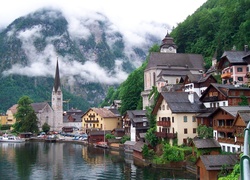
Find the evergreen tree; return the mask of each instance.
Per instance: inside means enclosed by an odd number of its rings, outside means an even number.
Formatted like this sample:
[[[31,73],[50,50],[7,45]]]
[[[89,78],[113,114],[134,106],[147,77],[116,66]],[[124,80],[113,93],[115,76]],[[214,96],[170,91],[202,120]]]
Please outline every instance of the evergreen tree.
[[[16,119],[16,123],[14,125],[14,131],[19,132],[38,132],[38,120],[34,110],[33,109],[31,105],[32,101],[28,96],[22,96],[19,100],[18,102],[17,111],[15,115],[14,115]]]

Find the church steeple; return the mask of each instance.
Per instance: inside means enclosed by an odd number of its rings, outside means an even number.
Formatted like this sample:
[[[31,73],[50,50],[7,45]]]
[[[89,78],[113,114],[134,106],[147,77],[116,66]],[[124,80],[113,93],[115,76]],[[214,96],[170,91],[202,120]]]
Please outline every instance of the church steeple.
[[[55,92],[57,92],[59,88],[60,91],[60,78],[59,71],[58,58],[57,60],[56,69],[54,83],[54,87],[53,87]]]
[[[170,36],[168,32],[167,33],[167,34],[163,40],[162,39],[162,43],[160,47],[160,52],[165,53],[176,53],[177,46],[174,42],[172,37]]]
[[[60,78],[59,71],[58,58],[57,61],[55,75],[54,84],[52,94],[52,98],[51,103],[52,101],[52,107],[54,116],[53,121],[52,130],[58,131],[62,131],[61,130],[63,126],[63,94],[60,87]]]

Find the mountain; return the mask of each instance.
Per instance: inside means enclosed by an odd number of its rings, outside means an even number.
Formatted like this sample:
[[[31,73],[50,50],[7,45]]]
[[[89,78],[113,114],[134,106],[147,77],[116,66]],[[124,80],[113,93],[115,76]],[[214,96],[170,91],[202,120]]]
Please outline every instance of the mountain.
[[[50,101],[56,64],[58,58],[62,86],[65,100],[66,101],[65,108],[78,108],[84,111],[93,106],[97,106],[106,96],[107,90],[110,86],[116,87],[125,80],[132,71],[142,64],[145,59],[149,47],[160,41],[159,37],[152,34],[147,34],[144,43],[138,44],[129,43],[124,37],[122,33],[118,31],[115,25],[111,23],[105,15],[98,13],[92,14],[92,16],[80,17],[77,20],[64,15],[61,11],[54,9],[42,9],[21,17],[12,22],[8,27],[0,32],[0,77],[1,81],[0,86],[1,91],[0,96],[0,112],[6,112],[7,109],[17,102],[22,95],[27,95],[35,102]]]
[[[205,61],[205,67],[208,69],[211,65],[212,58],[215,57],[219,61],[224,51],[234,49],[242,51],[244,49],[245,45],[250,46],[250,0],[237,0],[233,1],[229,0],[208,0],[204,4],[191,15],[186,18],[183,22],[178,24],[178,26],[174,28],[170,34],[174,39],[175,44],[178,46],[177,53],[187,53],[202,54]],[[128,77],[116,90],[110,89],[108,95],[102,103],[104,106],[115,99],[121,99],[123,103],[120,109],[122,113],[128,110],[133,110],[141,108],[142,100],[140,94],[144,87],[144,83],[139,81],[134,84],[134,79],[142,80],[144,76],[144,71],[147,61],[143,64],[129,75]],[[151,48],[150,52],[159,52],[159,47],[155,46]],[[219,74],[217,78],[221,78]],[[126,100],[130,98],[130,102]]]

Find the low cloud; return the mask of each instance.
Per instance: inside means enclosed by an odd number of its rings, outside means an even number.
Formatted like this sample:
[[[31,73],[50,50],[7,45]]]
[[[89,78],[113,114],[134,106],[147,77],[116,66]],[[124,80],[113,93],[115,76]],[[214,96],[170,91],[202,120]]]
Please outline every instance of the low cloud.
[[[59,61],[60,73],[61,78],[65,79],[71,84],[77,81],[80,79],[81,83],[94,82],[105,84],[118,84],[122,82],[127,78],[128,74],[122,70],[122,60],[119,59],[115,60],[115,68],[110,72],[100,66],[94,61],[87,61],[83,64],[77,61],[72,61],[73,57],[69,55],[64,57],[60,56],[56,53],[55,49],[51,42],[56,39],[61,39],[57,36],[46,38],[47,45],[43,51],[38,51],[34,45],[34,41],[38,38],[43,38],[41,32],[43,27],[38,25],[24,31],[18,32],[17,37],[22,41],[22,48],[28,58],[28,62],[27,65],[19,64],[14,64],[11,69],[9,69],[3,72],[3,75],[17,74],[22,75],[33,77],[40,76],[49,76],[53,77],[55,72],[56,63],[57,57]],[[10,34],[13,34],[12,29]]]

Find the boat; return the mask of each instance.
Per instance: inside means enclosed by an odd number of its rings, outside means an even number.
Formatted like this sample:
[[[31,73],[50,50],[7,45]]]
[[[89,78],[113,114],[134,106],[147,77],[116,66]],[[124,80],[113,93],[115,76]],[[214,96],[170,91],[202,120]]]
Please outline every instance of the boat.
[[[49,136],[43,140],[46,142],[51,142],[55,143],[56,141],[56,136],[55,135],[51,135]]]
[[[94,145],[97,147],[104,148],[106,149],[110,147],[108,146],[107,142],[103,141],[105,142],[98,142]]]
[[[3,134],[5,135],[1,136],[0,137],[0,142],[9,142],[18,143],[25,142],[25,139],[23,139],[14,135]]]

